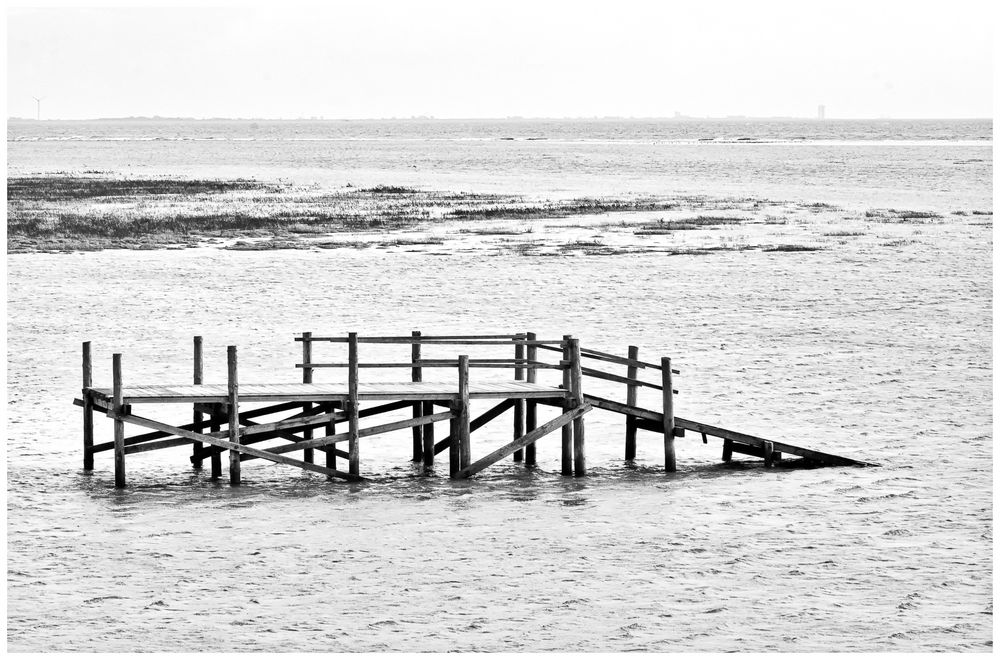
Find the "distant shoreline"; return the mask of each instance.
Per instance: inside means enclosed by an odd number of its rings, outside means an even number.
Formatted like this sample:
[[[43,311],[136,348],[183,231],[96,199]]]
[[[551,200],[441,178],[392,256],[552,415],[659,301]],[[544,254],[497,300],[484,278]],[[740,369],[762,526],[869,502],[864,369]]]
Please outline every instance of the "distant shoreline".
[[[621,116],[575,117],[419,117],[348,118],[306,117],[295,118],[223,117],[177,117],[143,116],[83,118],[56,118],[36,119],[24,117],[7,117],[8,122],[43,124],[47,122],[149,122],[165,121],[176,122],[263,122],[286,123],[294,122],[341,123],[364,122],[521,122],[546,121],[592,122],[609,121],[632,122],[679,122],[696,121],[719,122],[746,121],[757,122],[787,121],[813,123],[862,122],[968,122],[975,121],[992,122],[990,117],[848,117],[826,118],[786,116],[747,116],[733,115],[723,117],[675,116],[629,117]]]
[[[322,188],[248,179],[130,178],[109,172],[8,177],[8,255],[21,253],[204,248],[247,250],[373,248],[453,254],[474,250],[534,256],[578,254],[603,256],[655,252],[671,255],[750,250],[804,252],[832,248],[839,241],[870,235],[871,225],[907,225],[952,222],[992,226],[992,211],[959,208],[950,212],[888,208],[853,213],[827,203],[779,201],[756,197],[659,196],[595,197],[555,200],[532,200],[519,195],[440,191],[396,186]]]

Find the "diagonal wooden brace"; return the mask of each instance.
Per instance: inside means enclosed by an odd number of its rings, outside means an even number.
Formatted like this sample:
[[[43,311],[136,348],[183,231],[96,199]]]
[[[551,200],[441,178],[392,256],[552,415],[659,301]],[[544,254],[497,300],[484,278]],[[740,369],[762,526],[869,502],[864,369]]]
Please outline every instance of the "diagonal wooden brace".
[[[502,414],[515,405],[516,400],[512,399],[508,399],[498,404],[470,422],[470,433],[474,432]],[[451,437],[448,436],[435,444],[434,449],[435,455],[450,447]]]
[[[566,424],[572,422],[593,409],[591,405],[585,404],[568,411],[475,462],[458,472],[457,477],[466,478],[510,455],[515,451],[532,443],[551,432],[562,427]]]
[[[213,435],[198,433],[143,417],[132,415],[121,415],[119,419],[125,422],[169,433],[189,440],[200,441],[224,449],[233,450],[277,463],[291,465],[323,474],[348,479],[355,479],[357,478],[347,473],[302,461],[245,445],[234,443],[218,438]]]

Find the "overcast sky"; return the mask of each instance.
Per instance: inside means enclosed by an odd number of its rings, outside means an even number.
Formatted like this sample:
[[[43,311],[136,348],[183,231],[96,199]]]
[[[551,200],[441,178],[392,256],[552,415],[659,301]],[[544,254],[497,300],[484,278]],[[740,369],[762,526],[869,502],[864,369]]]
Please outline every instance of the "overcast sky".
[[[150,115],[203,117],[350,118],[428,115],[443,117],[673,116],[674,112],[699,116],[815,116],[818,104],[826,104],[828,117],[992,117],[991,3],[985,2],[806,1],[574,2],[503,0],[489,2],[412,0],[408,2],[366,0],[362,2],[328,2],[318,6],[270,3],[253,6],[149,8],[134,4],[107,8],[21,8],[8,10],[7,116],[35,117],[35,96],[42,97],[42,118],[82,118]]]

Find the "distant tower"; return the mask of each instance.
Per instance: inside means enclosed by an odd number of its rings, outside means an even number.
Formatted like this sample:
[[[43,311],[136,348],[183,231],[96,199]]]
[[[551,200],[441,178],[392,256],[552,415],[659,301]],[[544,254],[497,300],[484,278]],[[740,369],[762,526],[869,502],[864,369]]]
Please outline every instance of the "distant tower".
[[[822,104],[818,105],[817,114],[817,119],[822,120],[826,119],[825,118],[825,105]]]
[[[36,102],[36,121],[41,119],[40,118],[40,104],[44,97],[32,97]]]

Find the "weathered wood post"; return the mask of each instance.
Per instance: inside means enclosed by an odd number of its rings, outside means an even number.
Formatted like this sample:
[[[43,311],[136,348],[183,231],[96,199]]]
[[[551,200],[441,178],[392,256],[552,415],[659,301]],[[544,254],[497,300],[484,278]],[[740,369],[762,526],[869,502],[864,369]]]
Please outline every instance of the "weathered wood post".
[[[337,463],[337,458],[335,449],[336,445],[327,445],[325,453],[325,466],[330,469],[336,469]],[[332,420],[327,423],[325,430],[325,435],[330,436],[336,434],[336,422]],[[327,480],[334,480],[334,475],[327,475]]]
[[[193,384],[198,385],[203,384],[203,338],[196,335],[193,339]],[[195,469],[201,469],[203,462],[201,456],[201,452],[203,448],[203,443],[199,441],[192,441],[192,456],[191,460],[192,464]],[[193,421],[196,426],[198,432],[203,432],[200,425],[203,420],[203,414],[197,408],[198,404],[194,404]]]
[[[222,476],[221,457],[221,451],[216,451],[211,454],[210,459],[211,480],[218,480]],[[223,414],[223,406],[220,404],[212,404],[212,410],[211,417],[212,423],[210,427],[210,432],[215,433],[221,430],[220,420]]]
[[[572,398],[571,404],[573,408],[584,405],[584,399],[582,385],[582,364],[579,339],[570,339],[571,370],[570,379]],[[573,437],[574,471],[576,477],[586,476],[585,439],[585,430],[583,414],[573,419]]]
[[[628,415],[626,419],[625,452],[625,461],[633,461],[636,456],[637,417]],[[627,384],[626,401],[626,405],[632,407],[637,406],[637,397],[638,385],[632,382]],[[638,367],[634,364],[629,364],[627,371],[627,378],[631,381],[637,380],[638,376]],[[628,359],[631,361],[638,361],[638,346],[628,346]]]
[[[733,449],[732,451],[733,441],[730,439],[724,439],[723,442],[722,460],[727,463],[731,461],[732,457]]]
[[[667,357],[661,357],[663,412],[663,424],[665,461],[665,472],[676,472],[676,462],[674,444],[674,428],[673,395],[671,360]]]
[[[517,399],[514,404],[513,423],[513,439],[517,439],[524,435],[524,423],[525,399]],[[524,345],[520,343],[515,345],[515,359],[514,380],[519,381],[524,379],[524,369],[520,365],[524,358]],[[519,449],[513,453],[513,461],[520,462],[524,459],[523,450]],[[515,341],[519,339],[515,337]]]
[[[526,404],[525,417],[525,433],[532,431],[537,427],[537,402],[533,399],[529,399]],[[525,448],[525,465],[530,466],[536,465],[536,447],[535,443],[529,443]],[[527,348],[527,357],[529,364],[537,361],[537,346],[529,344]],[[537,379],[537,368],[529,366],[527,370],[527,381],[530,383],[536,383]],[[529,332],[525,334],[529,342],[536,341],[536,333]]]
[[[458,437],[460,449],[460,469],[467,468],[471,461],[470,401],[469,380],[469,355],[459,355],[459,396]]]
[[[308,384],[313,382],[313,374],[314,370],[310,365],[312,362],[312,332],[302,332],[302,360],[303,364],[302,383]],[[314,451],[311,447],[303,450],[303,461],[309,463],[314,463]],[[303,429],[303,439],[306,440],[313,438],[313,429]],[[307,403],[303,408],[303,412],[309,411],[312,407],[311,403]]]
[[[426,466],[433,466],[435,453],[435,440],[434,423],[432,422],[425,425],[422,430],[423,440],[423,464]],[[429,401],[425,401],[422,405],[423,416],[433,415],[433,402]]]
[[[411,346],[411,361],[413,365],[411,373],[413,383],[422,382],[422,367],[418,366],[421,360],[421,345],[420,343],[421,331],[412,331],[412,336],[414,340]],[[412,462],[420,462],[423,457],[423,426],[414,426],[412,430]],[[418,401],[414,403],[412,407],[414,419],[422,417],[424,408],[423,403]]]
[[[773,466],[774,462],[774,455],[773,442],[764,440],[763,445],[763,453],[764,463],[765,467],[769,468]]]
[[[228,376],[227,380],[228,432],[228,441],[235,444],[240,444],[238,393],[237,350],[237,346],[227,346],[227,358]],[[241,461],[239,451],[231,449],[229,453],[230,486],[238,486],[241,482]]]
[[[359,431],[359,404],[358,400],[359,374],[358,338],[356,331],[348,334],[349,353],[348,396],[349,448],[349,472],[352,478],[356,479],[360,477]]]
[[[568,476],[573,475],[573,428],[571,424],[564,424],[561,430],[561,474]],[[571,335],[564,335],[562,344],[563,352],[563,371],[562,388],[568,392],[571,390],[571,352],[570,345]],[[567,412],[573,408],[571,399],[565,398],[562,411]]]
[[[122,371],[122,354],[116,352],[113,356],[113,399],[114,429],[114,450],[115,488],[124,488],[126,484],[125,470],[124,437],[124,422],[121,417],[124,413]]]
[[[85,341],[82,346],[82,377],[83,419],[83,470],[93,470],[94,463],[93,444],[94,437],[93,426],[93,402],[89,389],[92,385],[92,364],[91,341]]]

